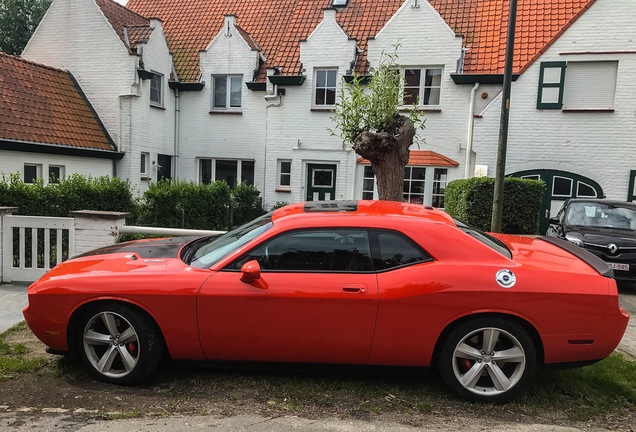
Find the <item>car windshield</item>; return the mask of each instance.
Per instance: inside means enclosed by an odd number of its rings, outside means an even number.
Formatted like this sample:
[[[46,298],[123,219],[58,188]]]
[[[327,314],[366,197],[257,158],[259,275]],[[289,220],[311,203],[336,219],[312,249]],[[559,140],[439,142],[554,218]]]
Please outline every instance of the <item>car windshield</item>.
[[[197,268],[207,268],[219,261],[224,257],[236,250],[273,226],[270,212],[232,231],[226,233],[218,237],[210,237],[194,241],[185,247],[182,253],[181,258],[185,263]]]
[[[626,229],[636,230],[636,206],[630,206],[626,203],[625,205],[594,202],[572,202],[568,207],[566,218],[566,224],[570,225],[590,227]]]
[[[474,238],[508,258],[512,258],[512,254],[505,244],[499,240],[489,235],[482,231],[472,227],[456,219],[453,219],[458,228],[469,235]]]

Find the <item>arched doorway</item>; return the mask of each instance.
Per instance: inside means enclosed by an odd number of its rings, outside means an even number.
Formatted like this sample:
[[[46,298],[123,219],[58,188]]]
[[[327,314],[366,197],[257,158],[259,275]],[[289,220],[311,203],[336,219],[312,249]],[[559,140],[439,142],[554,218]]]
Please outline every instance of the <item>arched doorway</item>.
[[[562,205],[567,199],[574,198],[603,198],[604,194],[600,185],[592,179],[576,174],[564,171],[543,169],[545,170],[529,170],[517,172],[512,174],[513,177],[517,177],[538,180],[543,180],[546,184],[546,189],[543,196],[540,214],[540,233],[544,235],[549,226],[549,218],[556,215]]]

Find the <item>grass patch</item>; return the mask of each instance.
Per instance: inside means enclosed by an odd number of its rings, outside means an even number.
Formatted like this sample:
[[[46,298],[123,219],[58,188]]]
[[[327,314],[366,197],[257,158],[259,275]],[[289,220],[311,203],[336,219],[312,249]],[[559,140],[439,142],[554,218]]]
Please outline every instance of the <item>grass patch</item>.
[[[22,322],[12,327],[0,335],[0,381],[5,380],[17,373],[33,372],[39,369],[48,363],[49,359],[45,357],[35,357],[31,356],[27,347],[21,343],[8,343],[6,340],[8,336],[26,329],[26,323]]]
[[[112,420],[116,420],[133,419],[141,417],[143,415],[139,411],[135,410],[124,412],[112,412],[101,414],[99,417],[100,419],[108,421]]]

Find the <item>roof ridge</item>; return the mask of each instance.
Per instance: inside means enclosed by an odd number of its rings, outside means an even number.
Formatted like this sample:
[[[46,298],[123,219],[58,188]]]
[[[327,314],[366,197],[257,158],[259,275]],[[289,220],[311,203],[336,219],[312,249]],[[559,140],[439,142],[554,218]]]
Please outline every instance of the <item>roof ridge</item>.
[[[0,57],[4,57],[28,64],[57,72],[66,73],[71,73],[67,69],[63,69],[54,67],[23,58],[19,56],[12,55],[0,52]]]

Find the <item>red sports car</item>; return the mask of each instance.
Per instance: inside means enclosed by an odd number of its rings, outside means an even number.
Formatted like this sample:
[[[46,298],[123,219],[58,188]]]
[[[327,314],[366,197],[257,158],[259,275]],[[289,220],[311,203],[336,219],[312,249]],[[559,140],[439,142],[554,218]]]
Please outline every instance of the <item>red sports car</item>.
[[[102,380],[124,384],[136,383],[153,372],[165,354],[176,360],[214,360],[356,364],[437,367],[448,386],[464,398],[481,401],[508,401],[528,385],[537,365],[584,365],[603,359],[617,347],[630,316],[619,307],[616,284],[608,265],[588,252],[560,239],[485,234],[462,224],[441,211],[419,205],[392,202],[339,201],[299,203],[279,209],[222,236],[192,240],[170,239],[130,242],[96,250],[60,264],[29,288],[29,305],[23,312],[32,331],[54,353],[78,353],[91,371]]]

